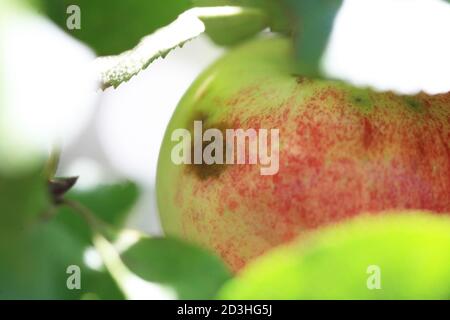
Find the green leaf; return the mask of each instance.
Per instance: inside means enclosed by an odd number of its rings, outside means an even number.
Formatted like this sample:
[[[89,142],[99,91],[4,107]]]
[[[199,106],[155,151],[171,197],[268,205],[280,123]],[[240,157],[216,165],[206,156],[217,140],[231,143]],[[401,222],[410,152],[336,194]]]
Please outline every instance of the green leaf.
[[[207,35],[217,44],[223,46],[231,46],[250,38],[264,29],[268,26],[267,21],[268,20],[265,12],[257,8],[246,7],[242,7],[240,14],[225,16],[220,18],[214,17],[209,17],[201,18],[205,25]]]
[[[43,166],[27,174],[23,173],[19,176],[0,176],[0,298],[7,299],[78,299],[86,293],[94,293],[101,298],[122,298],[121,294],[107,272],[89,269],[84,263],[83,258],[86,249],[91,243],[79,239],[76,235],[69,232],[61,221],[55,219],[47,221],[44,213],[49,210],[52,206],[43,172]],[[81,268],[82,280],[82,290],[69,290],[65,284],[68,276],[66,272],[68,265],[77,265]]]
[[[321,61],[329,40],[332,31],[335,18],[342,4],[342,0],[304,0],[300,1],[294,0],[283,0],[286,5],[291,17],[291,23],[293,27],[293,32],[296,54],[298,65],[298,72],[303,75],[311,77],[319,77],[321,74]]]
[[[42,214],[50,204],[49,200],[47,199],[46,186],[45,182],[38,169],[26,173],[22,172],[19,176],[6,176],[0,173],[0,282],[0,298],[12,298],[26,295],[27,291],[23,283],[28,275],[34,273],[23,268],[33,266],[25,260],[30,258],[26,255],[26,251],[21,248],[27,248],[28,241],[27,240],[28,230],[33,227],[40,214]],[[30,290],[37,290],[37,286],[36,287],[33,283],[29,284]]]
[[[0,187],[0,206],[2,214],[6,212],[21,213],[16,217],[26,217],[18,220],[16,229],[11,223],[7,225],[3,223],[0,235],[5,248],[0,251],[0,282],[3,286],[0,290],[0,297],[4,298],[57,299],[79,299],[85,297],[103,299],[124,299],[123,295],[107,270],[101,264],[97,270],[86,264],[85,257],[88,248],[92,248],[92,230],[78,213],[66,208],[59,209],[56,215],[44,215],[45,209],[50,207],[47,191],[47,187],[42,174],[37,173],[32,177],[19,179],[15,178],[1,179],[0,183],[4,188]],[[92,209],[98,211],[98,216],[116,227],[120,227],[124,222],[126,215],[137,198],[138,194],[137,187],[131,183],[125,183],[116,185],[102,186],[90,191],[82,191],[72,190],[65,197],[81,202]],[[81,290],[69,290],[66,285],[67,278],[71,276],[65,272],[70,265],[77,265],[81,270]],[[19,238],[17,230],[22,231]]]
[[[55,226],[52,228],[58,228],[58,232],[74,243],[72,250],[66,249],[70,255],[61,263],[56,262],[55,265],[67,265],[69,260],[80,260],[79,265],[82,271],[82,290],[74,293],[69,298],[77,299],[86,297],[90,299],[123,299],[124,295],[119,288],[107,269],[102,264],[98,270],[90,268],[82,259],[85,255],[88,248],[96,255],[92,245],[93,232],[91,228],[81,215],[72,208],[64,206],[61,206],[51,222]],[[64,198],[74,202],[80,203],[91,210],[99,220],[105,223],[114,230],[118,230],[123,227],[129,214],[139,195],[138,187],[133,182],[125,182],[116,184],[99,186],[90,190],[82,190],[72,189],[66,194]]]
[[[269,17],[269,27],[272,32],[277,32],[282,33],[288,35],[292,33],[292,27],[289,22],[288,16],[289,12],[285,5],[284,5],[283,1],[277,0],[265,0],[265,4],[264,9],[268,13]]]
[[[155,60],[159,58],[164,58],[170,51],[203,33],[205,30],[205,24],[201,20],[208,20],[208,23],[212,23],[212,19],[232,21],[239,21],[239,17],[234,20],[233,16],[238,16],[243,15],[245,11],[238,7],[205,7],[190,9],[182,14],[173,22],[169,25],[158,30],[152,34],[143,38],[139,44],[133,49],[116,56],[97,58],[94,68],[100,77],[101,87],[105,89],[111,86],[116,87],[122,83],[128,81],[142,70],[146,68]],[[233,37],[234,40],[238,39],[235,34]]]
[[[38,218],[50,205],[50,198],[48,197],[46,185],[42,172],[41,166],[28,172],[23,172],[15,176],[11,176],[0,173],[0,254],[3,250],[7,250],[15,241],[20,241],[29,226],[33,224]]]
[[[308,237],[300,238],[292,244],[274,250],[251,264],[235,279],[225,285],[218,297],[228,299],[416,299],[448,299],[450,295],[450,217],[444,214],[440,216],[429,213],[406,212],[402,213],[387,213],[377,216],[362,216],[353,221],[320,230]]]
[[[63,29],[70,34],[91,46],[99,55],[107,55],[118,54],[133,47],[141,38],[174,20],[178,15],[190,7],[190,0],[172,0],[156,1],[134,0],[111,0],[107,1],[101,0],[41,0],[43,11]],[[78,5],[81,11],[81,30],[68,30],[66,24],[67,20],[71,14],[67,14],[67,8],[71,5]]]
[[[100,299],[120,299],[124,297],[107,271],[103,269],[95,270],[85,264],[84,257],[88,244],[84,243],[68,232],[61,223],[55,220],[41,221],[30,229],[23,241],[13,246],[14,250],[11,254],[2,257],[2,263],[0,267],[0,281],[2,285],[0,291],[0,298],[5,299],[79,299],[86,295],[94,296]],[[72,290],[67,287],[67,280],[71,274],[67,273],[68,266],[78,266],[80,270],[81,288]]]
[[[261,22],[259,29],[255,28],[252,34],[249,33],[247,38],[268,27],[275,32],[282,32],[286,33],[290,31],[290,28],[285,13],[285,8],[280,0],[276,0],[192,0],[194,6],[199,7],[226,6],[237,6],[245,8],[249,8],[258,9],[263,17],[263,21],[260,17]],[[224,36],[231,31],[234,33],[238,34],[239,30],[233,28],[233,24],[229,27],[225,28],[220,31]],[[207,34],[220,45],[222,44],[214,39],[215,35],[211,33],[207,27]],[[259,21],[255,16],[255,22]],[[245,34],[245,29],[241,31]]]
[[[223,6],[234,6],[247,7],[262,8],[268,0],[192,0],[192,3],[194,7],[202,7]]]
[[[129,214],[139,195],[139,189],[134,183],[130,182],[108,185],[102,185],[90,190],[81,190],[73,189],[67,193],[66,198],[82,204],[93,212],[97,218],[116,229],[123,227]],[[91,230],[84,220],[80,216],[73,212],[73,209],[62,206],[59,211],[55,219],[61,222],[66,229],[85,243],[91,243]]]
[[[124,225],[129,214],[139,195],[138,187],[133,182],[126,182],[109,185],[101,185],[90,190],[81,190],[73,189],[66,194],[64,198],[76,203],[80,203],[94,213],[96,218],[112,230],[120,230]],[[91,269],[87,265],[83,265],[85,270],[83,278],[85,283],[81,296],[84,297],[104,299],[120,299],[124,298],[123,294],[110,274],[102,264],[100,271]],[[53,219],[64,231],[77,241],[79,248],[78,255],[84,255],[87,248],[92,247],[92,241],[93,231],[81,215],[72,208],[61,206],[57,215]]]
[[[79,190],[75,189],[67,194],[67,198],[80,202],[91,209],[95,213],[97,217],[107,223],[118,227],[123,225],[130,210],[138,198],[139,194],[139,190],[136,184],[130,181],[126,182],[108,185],[101,185],[91,190]]]
[[[143,238],[122,254],[122,259],[129,269],[145,280],[162,284],[175,288],[179,299],[212,299],[216,294],[218,289],[231,277],[230,273],[219,259],[204,250],[176,239],[164,238],[157,239]]]

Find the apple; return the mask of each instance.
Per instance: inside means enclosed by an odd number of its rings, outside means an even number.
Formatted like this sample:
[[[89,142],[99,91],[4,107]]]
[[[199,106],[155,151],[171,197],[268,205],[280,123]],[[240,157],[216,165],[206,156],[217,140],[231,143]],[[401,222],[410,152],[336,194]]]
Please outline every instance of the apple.
[[[290,41],[284,38],[275,37],[254,40],[230,51],[199,77],[181,100],[168,126],[160,152],[157,174],[157,198],[163,229],[167,234],[193,241],[217,252],[233,270],[239,270],[249,261],[273,247],[291,240],[302,232],[355,216],[362,212],[375,212],[392,209],[423,209],[439,213],[450,212],[450,94],[402,96],[389,92],[381,93],[335,81],[308,79],[294,72]],[[227,129],[279,130],[279,145],[270,149],[278,157],[279,167],[270,174],[263,174],[262,169],[270,165],[257,158],[255,163],[246,162],[242,164],[222,162],[195,161],[183,154],[200,146],[206,148],[210,145],[204,134],[210,129],[216,129],[216,139],[225,139]],[[185,139],[174,134],[180,129],[192,135]],[[186,160],[185,165],[173,157],[177,152]],[[196,121],[202,124],[200,136],[194,130]],[[221,143],[228,146],[227,140]]]
[[[338,225],[321,229],[300,238],[287,245],[281,246],[250,263],[239,275],[224,286],[218,297],[222,299],[401,299],[449,299],[450,292],[450,217],[433,215],[425,212],[389,212],[383,215],[373,216],[361,215],[354,219]]]

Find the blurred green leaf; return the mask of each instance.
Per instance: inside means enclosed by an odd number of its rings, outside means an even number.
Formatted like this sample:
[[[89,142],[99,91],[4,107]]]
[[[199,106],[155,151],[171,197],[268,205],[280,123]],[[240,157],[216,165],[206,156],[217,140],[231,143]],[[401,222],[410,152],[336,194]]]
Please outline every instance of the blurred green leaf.
[[[181,13],[190,8],[190,0],[169,0],[159,1],[137,0],[111,0],[107,1],[101,0],[41,0],[43,11],[63,29],[72,35],[91,46],[99,55],[109,55],[118,54],[135,46],[138,41],[143,37],[153,32],[157,29],[172,22]],[[68,30],[66,23],[69,16],[66,11],[70,5],[77,5],[81,10],[81,30]]]
[[[151,64],[155,60],[162,57],[163,58],[172,50],[181,46],[188,41],[202,34],[205,30],[205,23],[201,20],[208,20],[209,24],[214,19],[221,20],[226,18],[229,21],[239,21],[238,17],[244,12],[236,8],[212,7],[204,7],[190,9],[182,14],[173,22],[169,25],[158,30],[154,33],[143,38],[139,44],[133,49],[116,56],[106,57],[101,57],[96,60],[94,67],[96,71],[101,79],[101,87],[104,89],[111,86],[116,87],[129,80]],[[237,39],[235,34],[232,39]]]
[[[298,72],[303,75],[311,77],[319,77],[321,74],[320,66],[322,58],[332,31],[335,18],[342,4],[342,0],[304,0],[300,1],[294,0],[283,0],[291,18],[291,23],[293,27],[293,33],[296,53],[298,64]]]
[[[0,298],[10,298],[25,297],[29,292],[32,296],[37,291],[41,283],[37,284],[33,282],[28,283],[28,278],[33,281],[34,274],[41,272],[39,268],[31,270],[34,261],[31,257],[34,251],[29,240],[30,235],[38,223],[40,217],[50,206],[50,200],[47,193],[46,184],[42,172],[43,166],[27,172],[22,172],[18,175],[0,175],[0,285]]]
[[[56,220],[44,221],[44,214],[51,206],[47,192],[47,188],[41,171],[37,171],[32,174],[18,177],[0,177],[0,284],[0,298],[7,299],[25,298],[30,299],[79,299],[82,294],[94,292],[102,298],[120,298],[121,295],[107,272],[91,270],[83,263],[83,256],[89,243],[83,242],[66,230],[62,223]],[[66,270],[69,265],[76,265],[80,267],[82,272],[82,290],[68,290],[66,284],[67,277]]]
[[[0,281],[2,285],[0,291],[0,298],[5,299],[79,299],[88,294],[104,299],[123,299],[122,294],[109,274],[104,269],[94,270],[86,265],[84,259],[85,252],[88,247],[86,243],[81,242],[74,236],[67,232],[60,222],[52,220],[50,221],[41,221],[28,231],[27,235],[22,242],[13,246],[14,250],[7,255],[2,257],[2,263],[0,267]],[[70,290],[67,286],[67,280],[71,274],[67,273],[68,266],[78,266],[80,270],[81,288]]]
[[[221,31],[217,30],[210,31],[208,27],[206,32],[214,41],[220,45],[228,45],[227,43],[223,44],[219,41],[215,40],[216,36],[215,33],[221,32],[223,38],[229,32],[236,34],[242,33],[247,35],[247,37],[242,36],[242,38],[232,42],[231,44],[236,43],[242,39],[246,39],[267,27],[268,27],[275,32],[289,33],[290,29],[285,13],[285,8],[280,0],[192,0],[193,6],[200,7],[223,6],[238,6],[246,8],[251,8],[260,10],[260,15],[263,15],[264,19],[263,20],[255,18],[253,23],[260,21],[259,28],[254,27],[254,29],[247,27],[248,31],[245,30],[239,31],[239,26],[230,24],[229,26],[224,25],[224,27]]]
[[[16,241],[19,241],[24,235],[26,231],[50,205],[50,200],[47,193],[46,184],[40,167],[27,172],[23,172],[16,176],[8,176],[0,174],[0,252],[7,249]]]
[[[285,34],[291,34],[292,30],[292,27],[288,18],[289,11],[285,4],[280,0],[265,0],[265,11],[268,12],[269,18],[269,27],[272,32],[277,32]]]
[[[251,264],[235,279],[225,285],[220,294],[220,298],[231,299],[449,299],[450,292],[450,217],[443,215],[439,216],[428,213],[419,213],[409,212],[401,214],[388,213],[378,216],[362,216],[353,221],[318,231],[309,237],[300,238],[292,244],[276,249]],[[374,288],[379,277],[379,289]]]
[[[20,298],[41,299],[79,299],[85,297],[104,299],[123,299],[124,297],[111,276],[101,264],[95,267],[87,265],[85,260],[87,249],[91,247],[91,229],[78,213],[66,208],[60,208],[56,215],[49,214],[44,215],[46,209],[51,208],[47,193],[47,187],[42,174],[39,172],[28,178],[0,178],[0,207],[4,223],[5,213],[12,212],[19,222],[0,225],[3,250],[0,249],[0,284],[0,297],[8,299]],[[94,210],[98,210],[98,216],[117,227],[123,224],[127,214],[137,198],[138,194],[137,188],[132,182],[118,185],[102,186],[90,191],[72,191],[67,195],[70,199],[82,202]],[[66,285],[67,278],[71,275],[65,272],[70,265],[77,265],[81,271],[81,290],[69,290]],[[17,230],[21,231],[19,238]],[[90,253],[95,255],[95,250]]]
[[[73,189],[67,193],[66,198],[82,204],[93,212],[95,216],[115,229],[123,227],[129,214],[139,195],[138,187],[133,182],[126,182],[110,185],[101,185],[90,190],[81,190]],[[59,211],[55,219],[61,222],[66,229],[72,234],[80,239],[85,243],[91,243],[91,230],[84,220],[78,215],[73,212],[73,209],[62,206]]]
[[[136,184],[129,182],[126,182],[108,185],[101,185],[91,190],[80,190],[74,189],[67,194],[67,198],[80,202],[91,209],[95,213],[97,217],[114,226],[122,226],[125,221],[130,210],[138,198],[139,194],[139,190]]]
[[[136,47],[119,55],[115,56],[101,57],[96,59],[95,68],[101,80],[101,87],[105,89],[112,86],[116,88],[122,83],[128,81],[142,70],[146,69],[153,61],[159,58],[163,58],[172,50],[180,46],[204,32],[204,24],[195,16],[191,16],[182,15],[169,25],[158,30],[154,33],[143,38]]]
[[[1,282],[0,295],[0,299],[36,299],[67,298],[69,292],[64,290],[65,284],[63,277],[65,270],[64,266],[59,265],[59,271],[55,262],[59,259],[64,260],[64,257],[49,254],[50,252],[59,253],[59,246],[62,245],[67,249],[63,252],[66,257],[72,248],[72,243],[61,237],[55,233],[56,229],[52,229],[49,225],[44,225],[36,224],[27,230],[20,241],[10,241],[10,251],[3,251],[1,259],[0,270],[0,284]],[[55,243],[46,243],[52,238],[54,238]],[[79,260],[69,262],[79,263]]]
[[[193,6],[198,7],[224,6],[236,6],[247,7],[262,8],[267,0],[192,0],[192,2]]]
[[[250,38],[267,27],[267,17],[264,11],[257,8],[243,7],[241,10],[240,14],[225,16],[219,18],[215,17],[206,17],[201,19],[205,25],[207,35],[217,44],[223,46],[230,46],[238,43]]]
[[[72,189],[63,197],[73,202],[79,203],[90,210],[100,222],[104,223],[113,230],[118,230],[123,227],[129,214],[139,195],[138,187],[133,182],[126,182],[108,185],[101,185],[89,190],[84,190]],[[59,227],[76,240],[79,246],[78,255],[84,255],[87,248],[92,247],[92,232],[91,228],[80,214],[72,208],[65,206],[61,206],[58,211],[57,215],[53,218],[54,222],[59,224]],[[84,265],[85,272],[83,278],[85,284],[81,295],[92,298],[96,297],[100,299],[121,299],[124,297],[111,276],[102,264],[101,270],[93,270]]]
[[[170,286],[176,290],[180,299],[210,299],[214,297],[223,283],[231,277],[230,273],[219,259],[211,254],[199,248],[176,239],[164,238],[157,239],[143,238],[122,254],[122,259],[129,269],[145,280]]]

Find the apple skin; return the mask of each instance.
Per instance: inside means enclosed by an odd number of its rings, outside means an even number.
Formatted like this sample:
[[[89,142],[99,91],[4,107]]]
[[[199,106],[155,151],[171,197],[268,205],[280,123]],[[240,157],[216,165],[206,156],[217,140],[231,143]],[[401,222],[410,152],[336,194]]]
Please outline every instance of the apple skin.
[[[293,62],[290,58],[290,42],[285,38],[256,39],[230,51],[200,76],[183,97],[168,126],[160,152],[157,175],[157,199],[162,225],[166,234],[183,238],[200,244],[218,253],[234,271],[239,270],[249,261],[273,247],[290,240],[302,232],[358,215],[361,212],[376,212],[395,209],[419,209],[433,211],[437,213],[450,212],[450,94],[431,96],[423,94],[407,97],[355,88],[340,82],[307,79],[293,73]],[[194,120],[202,120],[205,128],[280,129],[279,171],[276,175],[261,176],[259,165],[175,165],[171,159],[171,150],[179,142],[171,141],[171,133],[178,128],[192,129]]]

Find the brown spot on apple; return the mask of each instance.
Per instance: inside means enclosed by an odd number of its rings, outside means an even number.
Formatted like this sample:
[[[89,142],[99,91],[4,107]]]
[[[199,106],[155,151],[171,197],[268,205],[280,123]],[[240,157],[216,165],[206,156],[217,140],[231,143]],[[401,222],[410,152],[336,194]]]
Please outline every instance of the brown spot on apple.
[[[210,123],[208,114],[204,112],[198,111],[194,115],[189,122],[186,127],[191,132],[191,164],[185,164],[188,173],[193,174],[200,180],[206,180],[210,178],[218,178],[228,166],[225,162],[209,164],[205,163],[203,156],[206,147],[214,141],[205,141],[201,137],[201,150],[202,156],[201,163],[194,163],[195,145],[194,125],[195,121],[202,121],[202,134],[209,129],[218,129],[222,134],[221,138],[222,150],[222,154],[225,160],[226,150],[226,128],[233,128],[228,124],[226,122]],[[211,154],[214,158],[216,155],[214,149]]]

